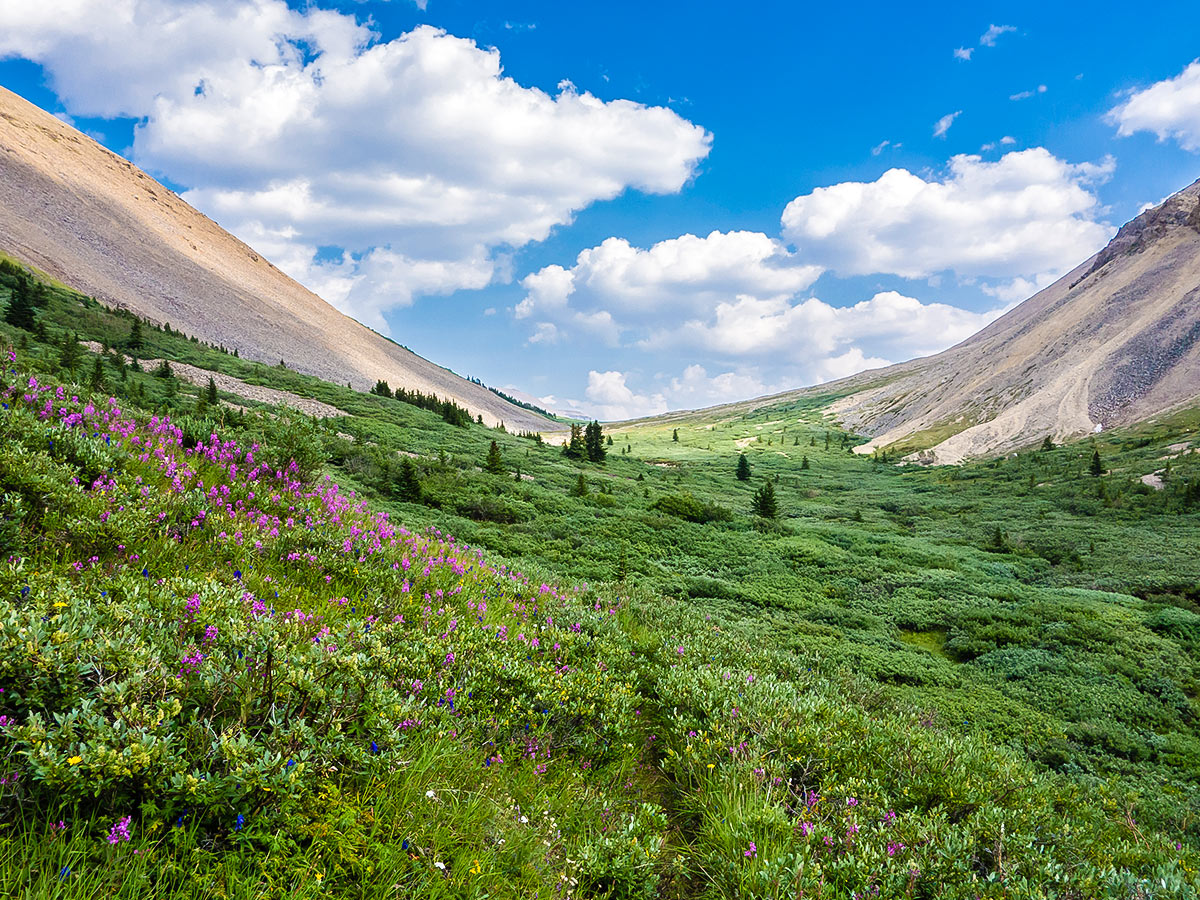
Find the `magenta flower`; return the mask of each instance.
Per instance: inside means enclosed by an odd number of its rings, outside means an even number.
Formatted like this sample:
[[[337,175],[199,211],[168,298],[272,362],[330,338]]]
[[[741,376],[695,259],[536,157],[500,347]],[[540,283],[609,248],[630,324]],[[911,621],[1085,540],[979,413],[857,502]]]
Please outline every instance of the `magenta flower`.
[[[757,848],[755,843],[751,841],[747,850],[744,851],[744,856],[748,858],[755,858],[757,854]]]
[[[111,845],[116,845],[122,842],[127,842],[131,840],[131,836],[129,828],[131,821],[131,816],[127,815],[113,824],[112,828],[106,838],[107,842]]]

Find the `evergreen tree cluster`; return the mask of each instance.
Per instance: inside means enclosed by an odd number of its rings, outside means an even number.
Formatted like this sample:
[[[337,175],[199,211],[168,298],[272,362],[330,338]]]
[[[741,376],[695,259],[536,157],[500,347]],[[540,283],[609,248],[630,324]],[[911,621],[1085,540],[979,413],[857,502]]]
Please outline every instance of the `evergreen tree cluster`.
[[[381,379],[368,393],[394,399],[439,414],[447,423],[460,427],[468,427],[473,421],[469,411],[450,400],[443,400],[435,395],[398,387],[393,392],[386,381]]]
[[[607,452],[605,448],[605,441],[602,426],[594,420],[586,426],[575,424],[571,425],[570,437],[564,445],[564,455],[571,459],[584,460],[601,463],[605,460]]]

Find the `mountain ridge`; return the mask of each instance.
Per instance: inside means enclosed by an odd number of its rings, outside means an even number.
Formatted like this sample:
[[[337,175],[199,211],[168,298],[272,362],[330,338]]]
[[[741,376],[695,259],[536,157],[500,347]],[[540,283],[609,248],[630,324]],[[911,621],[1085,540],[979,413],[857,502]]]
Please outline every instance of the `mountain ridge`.
[[[0,90],[0,248],[111,306],[129,309],[158,323],[167,323],[205,340],[238,349],[242,356],[266,363],[285,362],[299,371],[366,390],[380,380],[457,402],[492,425],[535,431],[558,427],[548,418],[509,403],[493,392],[423,358],[344,315],[127,160],[10,91]]]

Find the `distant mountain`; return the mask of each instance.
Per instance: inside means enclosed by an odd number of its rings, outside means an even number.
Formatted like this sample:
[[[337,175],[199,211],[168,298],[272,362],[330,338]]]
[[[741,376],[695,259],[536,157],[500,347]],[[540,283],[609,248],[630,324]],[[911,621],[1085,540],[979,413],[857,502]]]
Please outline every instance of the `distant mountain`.
[[[1059,440],[1148,419],[1176,408],[1200,404],[1200,180],[1125,225],[1103,250],[969,339],[940,354],[859,375],[820,388],[847,392],[830,408],[845,425],[874,437],[864,451],[879,447],[923,450],[930,461],[957,462],[964,458],[1005,452],[1050,437]]]
[[[847,428],[872,437],[855,452],[868,453],[880,448],[933,463],[956,463],[968,458],[999,454],[1041,442],[1047,436],[1059,441],[1145,420],[1176,409],[1200,405],[1200,185],[1200,180],[1123,226],[1107,247],[967,340],[939,354],[865,372],[822,385],[710,408],[703,415],[737,415],[758,407],[834,396],[827,410]],[[665,424],[694,420],[695,412],[674,412],[655,418]]]
[[[364,390],[379,380],[455,401],[492,424],[503,421],[510,430],[554,429],[554,423],[432,363],[346,317],[130,163],[73,128],[7,90],[0,88],[0,249],[107,304],[128,309],[207,341],[238,349],[240,356],[272,364],[283,360],[295,370]]]

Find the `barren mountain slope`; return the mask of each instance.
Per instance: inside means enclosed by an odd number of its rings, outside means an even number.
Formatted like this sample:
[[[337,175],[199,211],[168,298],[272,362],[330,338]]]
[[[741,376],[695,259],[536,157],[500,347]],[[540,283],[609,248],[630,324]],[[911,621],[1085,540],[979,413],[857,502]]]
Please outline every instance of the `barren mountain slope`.
[[[1000,453],[1038,442],[1050,434],[1055,440],[1082,436],[1101,428],[1141,421],[1175,408],[1200,404],[1200,180],[1124,226],[1104,250],[965,341],[937,355],[866,372],[831,383],[703,410],[702,419],[740,415],[753,408],[834,395],[829,411],[847,427],[873,437],[856,451],[866,453],[882,447],[921,451],[917,457],[930,462],[955,463],[967,458]],[[678,412],[656,417],[656,422],[685,424],[696,419],[696,412]]]
[[[549,420],[521,408],[383,338],[334,309],[137,168],[63,122],[0,87],[0,248],[110,305],[124,307],[209,341],[238,349],[241,356],[270,363],[284,360],[296,370],[364,389],[380,380],[454,400],[492,425],[503,420],[510,429],[537,430],[556,427]]]

